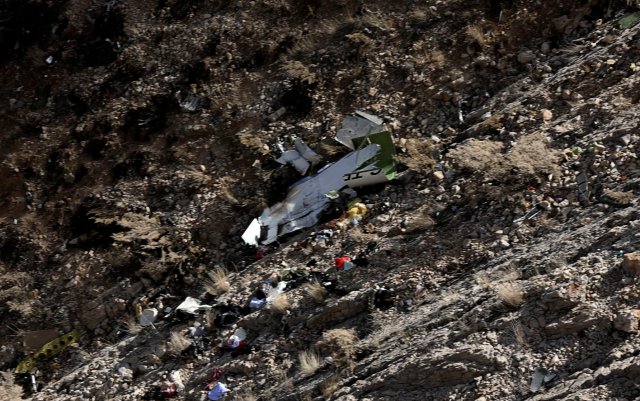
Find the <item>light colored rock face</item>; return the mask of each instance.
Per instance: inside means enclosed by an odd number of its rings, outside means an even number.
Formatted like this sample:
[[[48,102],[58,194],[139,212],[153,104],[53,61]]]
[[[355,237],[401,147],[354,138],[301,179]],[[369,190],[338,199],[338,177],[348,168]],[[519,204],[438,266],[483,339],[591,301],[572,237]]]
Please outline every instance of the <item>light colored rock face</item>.
[[[226,400],[476,400],[632,400],[638,398],[640,293],[640,159],[640,70],[640,25],[632,25],[638,2],[468,1],[376,2],[279,0],[116,2],[11,0],[0,21],[0,79],[4,103],[0,113],[0,312],[0,371],[14,368],[21,354],[22,332],[45,329],[82,332],[81,340],[54,358],[38,361],[39,401],[136,400],[153,397],[154,389],[176,389],[177,399],[201,401],[220,379],[230,390]],[[393,131],[400,174],[394,184],[358,190],[368,214],[355,226],[335,223],[346,207],[337,201],[321,220],[328,225],[280,239],[279,248],[251,249],[241,244],[241,233],[257,213],[280,200],[301,174],[274,164],[273,145],[299,137],[328,162],[342,157],[334,137],[343,117],[359,109],[379,115]],[[282,297],[253,312],[245,308],[263,280],[279,274],[292,284]],[[212,311],[182,316],[175,309],[188,296],[200,299]],[[348,255],[356,267],[338,272],[333,260]],[[27,4],[35,5],[36,27],[29,24]],[[1,392],[9,381],[0,376],[0,400],[13,400]]]

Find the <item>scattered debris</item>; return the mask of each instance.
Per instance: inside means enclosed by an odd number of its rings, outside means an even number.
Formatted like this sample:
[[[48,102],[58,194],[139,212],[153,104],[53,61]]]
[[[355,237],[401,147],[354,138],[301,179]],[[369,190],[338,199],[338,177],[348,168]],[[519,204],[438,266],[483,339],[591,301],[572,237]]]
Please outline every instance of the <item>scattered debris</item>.
[[[224,397],[225,394],[229,391],[225,384],[220,382],[214,386],[208,394],[209,401],[210,400],[215,401],[219,400]]]
[[[285,200],[273,206],[266,208],[258,219],[254,219],[242,237],[248,244],[256,245],[260,242],[266,244],[276,241],[279,236],[316,224],[320,214],[328,205],[330,200],[324,195],[328,192],[343,189],[346,185],[345,176],[370,160],[380,151],[380,145],[372,144],[358,151],[352,152],[337,162],[326,166],[314,176],[305,178],[292,186]]]
[[[242,328],[238,328],[234,333],[227,341],[227,347],[230,349],[235,349],[244,347],[247,344],[243,341],[246,339],[246,331]]]
[[[320,162],[322,158],[310,148],[300,139],[296,138],[294,141],[294,145],[295,149],[289,150],[285,150],[282,144],[278,142],[277,147],[282,153],[281,157],[275,160],[282,164],[291,164],[299,172],[303,175],[305,175],[310,167]]]
[[[142,311],[139,318],[139,322],[140,326],[145,327],[153,325],[157,317],[158,313],[157,309],[153,308],[149,308],[142,310]]]
[[[536,392],[540,390],[543,385],[546,385],[556,377],[555,373],[550,373],[547,369],[539,367],[535,369],[532,377],[532,381],[530,387],[530,392]]]
[[[632,27],[637,24],[640,19],[640,12],[637,12],[626,15],[619,20],[619,25],[621,29],[628,29]]]
[[[219,327],[226,327],[231,325],[237,321],[241,317],[249,313],[251,306],[251,301],[248,309],[235,305],[231,304],[227,304],[216,306],[216,308],[219,312],[214,319],[214,324]]]
[[[395,147],[390,133],[383,127],[380,119],[359,111],[355,117],[347,117],[337,136],[338,141],[355,150],[338,161],[322,168],[316,175],[302,179],[290,187],[287,197],[281,202],[265,209],[260,217],[252,221],[241,237],[249,245],[268,244],[276,241],[278,237],[316,224],[320,213],[327,208],[331,199],[336,197],[336,193],[348,187],[354,188],[386,182],[396,177],[394,157]],[[307,171],[309,163],[315,160],[317,155],[309,153],[310,149],[300,140],[290,155],[279,159],[280,163],[295,161],[294,165],[300,172]]]
[[[339,258],[335,258],[335,262],[336,268],[340,271],[347,271],[353,268],[354,264],[351,262],[351,258],[349,257],[337,257]]]
[[[367,208],[359,199],[355,199],[348,204],[348,209],[343,220],[339,221],[336,225],[342,229],[348,225],[357,225],[363,218],[367,212]]]
[[[66,349],[71,344],[77,342],[80,336],[78,332],[73,331],[48,342],[32,354],[23,359],[18,365],[15,370],[15,373],[30,373],[36,366],[36,361],[43,359],[50,358],[57,355]]]
[[[384,310],[391,308],[394,304],[395,296],[394,292],[383,287],[381,288],[377,288],[374,295],[373,303],[375,307],[379,309]]]
[[[528,211],[525,215],[514,220],[513,221],[514,225],[519,225],[526,221],[531,220],[538,216],[538,215],[543,209],[538,205],[536,205]]]
[[[213,306],[201,304],[200,300],[191,297],[187,297],[176,309],[177,313],[180,314],[180,313],[189,315],[193,316],[197,316],[199,311],[205,311],[210,310]]]
[[[116,366],[116,370],[124,380],[131,380],[133,377],[133,371],[128,363],[124,362],[125,363],[121,363]]]
[[[206,103],[206,99],[201,96],[196,95],[192,93],[188,93],[180,102],[180,106],[184,109],[190,112],[193,112],[204,106]]]

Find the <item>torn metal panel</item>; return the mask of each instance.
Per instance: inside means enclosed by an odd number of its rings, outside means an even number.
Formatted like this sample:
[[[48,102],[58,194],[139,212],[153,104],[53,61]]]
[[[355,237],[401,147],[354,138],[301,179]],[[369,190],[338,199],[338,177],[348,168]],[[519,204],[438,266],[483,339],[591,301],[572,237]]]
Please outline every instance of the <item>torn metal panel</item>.
[[[344,175],[344,179],[346,183],[349,187],[354,188],[365,186],[378,184],[383,183],[389,181],[383,172],[383,170],[375,165],[371,165],[365,168]]]
[[[330,199],[325,195],[332,191],[337,191],[347,187],[345,175],[358,169],[365,165],[370,165],[370,161],[380,152],[381,148],[379,144],[370,144],[361,149],[350,153],[335,163],[327,165],[314,176],[306,177],[291,187],[285,200],[265,209],[258,219],[259,229],[253,221],[242,237],[250,241],[260,233],[257,242],[268,244],[277,240],[278,236],[290,233],[300,229],[312,226],[317,223],[319,214],[329,205]]]
[[[353,143],[359,148],[369,144],[379,144],[382,150],[375,156],[375,166],[381,170],[386,180],[391,180],[396,177],[395,156],[395,146],[392,138],[390,132],[384,131],[357,138],[353,138]],[[375,183],[386,181],[384,179]],[[369,184],[361,184],[364,185],[371,185]],[[370,170],[367,168],[363,170]]]
[[[251,223],[242,236],[243,241],[248,244],[253,245],[258,245],[261,235],[261,227],[260,223],[258,219],[253,219]]]
[[[341,126],[336,135],[336,140],[346,146],[353,150],[358,146],[354,143],[353,139],[367,136],[368,135],[386,131],[386,130],[381,119],[377,117],[361,111],[357,111],[355,116],[347,116],[343,121]]]
[[[281,144],[279,144],[279,149],[283,152],[280,158],[276,159],[276,161],[282,164],[288,163],[295,167],[303,176],[307,172],[310,166],[316,164],[321,161],[322,158],[316,153],[300,139],[296,137],[294,144],[295,149],[285,151]]]
[[[80,336],[78,332],[73,331],[48,342],[32,354],[24,358],[18,365],[15,370],[15,373],[28,373],[34,370],[36,366],[36,361],[52,357],[58,354],[68,347],[71,344],[77,342]]]

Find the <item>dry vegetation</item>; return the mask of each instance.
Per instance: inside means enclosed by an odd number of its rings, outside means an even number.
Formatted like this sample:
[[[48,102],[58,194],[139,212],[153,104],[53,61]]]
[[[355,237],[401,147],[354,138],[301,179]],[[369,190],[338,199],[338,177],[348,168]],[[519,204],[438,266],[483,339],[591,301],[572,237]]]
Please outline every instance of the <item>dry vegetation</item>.
[[[128,317],[124,319],[122,323],[123,323],[127,332],[132,335],[138,335],[143,329],[132,317]]]
[[[475,26],[468,26],[466,30],[467,35],[471,41],[472,42],[474,42],[482,48],[484,48],[485,47],[487,43],[483,32],[481,28],[477,26],[473,25]]]
[[[187,337],[187,336],[182,333],[178,332],[171,332],[170,339],[168,343],[167,352],[172,355],[178,355],[187,348],[191,345],[191,341]]]
[[[340,379],[339,376],[334,374],[330,376],[326,379],[324,381],[320,386],[320,390],[324,398],[327,399],[331,398],[331,397],[339,387],[339,383]]]
[[[351,369],[353,366],[359,340],[354,329],[332,329],[323,333],[322,338],[317,345],[318,349],[322,351],[330,354],[334,361],[335,366],[340,369]]]
[[[507,282],[498,284],[494,288],[494,290],[500,299],[504,302],[512,306],[517,306],[521,304],[524,300],[522,290],[518,284],[511,282]]]
[[[400,326],[386,324],[381,326],[378,330],[376,330],[370,335],[368,340],[371,345],[375,348],[379,348],[385,341],[395,335],[400,336],[404,336],[405,334],[404,327]]]
[[[460,167],[481,172],[485,177],[493,179],[502,178],[514,172],[520,175],[527,176],[543,174],[557,173],[558,167],[557,163],[560,158],[560,152],[548,148],[546,139],[540,134],[528,134],[520,138],[511,149],[504,153],[504,143],[490,140],[480,140],[472,138],[449,152],[448,156],[454,159]]]
[[[514,342],[521,348],[526,348],[527,346],[526,338],[524,330],[520,322],[516,321],[512,321],[510,324],[512,333],[513,335]]]
[[[205,281],[205,291],[212,295],[220,295],[230,290],[230,284],[228,280],[228,275],[225,269],[221,268],[217,268],[212,271],[208,273],[208,277]]]
[[[324,302],[328,292],[322,285],[321,283],[315,280],[308,284],[303,287],[306,293],[316,302],[320,304]]]
[[[433,156],[434,147],[431,140],[417,139],[407,139],[406,144],[405,142],[406,155],[399,155],[395,158],[410,169],[421,174],[426,174],[430,172],[435,163]]]
[[[320,368],[321,364],[321,359],[319,355],[314,351],[307,350],[299,353],[299,358],[300,368],[302,373],[307,376],[312,375]]]
[[[279,294],[271,301],[270,306],[273,310],[279,313],[284,313],[291,307],[291,303],[286,294]]]

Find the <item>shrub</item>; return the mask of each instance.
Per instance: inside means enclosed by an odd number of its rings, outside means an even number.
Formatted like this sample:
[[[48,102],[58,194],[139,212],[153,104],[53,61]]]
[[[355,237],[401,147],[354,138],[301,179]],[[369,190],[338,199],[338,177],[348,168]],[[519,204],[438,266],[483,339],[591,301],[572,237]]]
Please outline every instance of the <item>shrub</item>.
[[[329,330],[323,333],[322,339],[318,344],[319,349],[329,353],[333,359],[336,367],[344,369],[348,369],[352,368],[359,340],[354,329],[345,329],[342,328]]]
[[[504,302],[512,306],[518,306],[524,301],[522,291],[519,285],[512,282],[505,282],[507,283],[502,283],[495,286],[494,289],[500,299]]]
[[[323,303],[328,293],[328,292],[322,285],[319,281],[315,280],[308,284],[303,287],[305,291],[315,302],[319,303]]]
[[[191,341],[187,337],[187,336],[179,332],[172,332],[170,336],[167,352],[172,355],[178,355],[187,348],[191,345]]]
[[[271,308],[277,312],[282,313],[286,312],[291,306],[291,302],[285,294],[280,294],[275,297],[272,300],[270,304]]]
[[[314,351],[303,351],[299,353],[299,361],[301,370],[303,374],[308,376],[313,374],[320,368],[321,362],[320,356]]]
[[[230,290],[230,284],[228,280],[228,276],[226,270],[222,268],[217,268],[209,273],[208,277],[205,281],[205,291],[212,295],[220,295]]]

